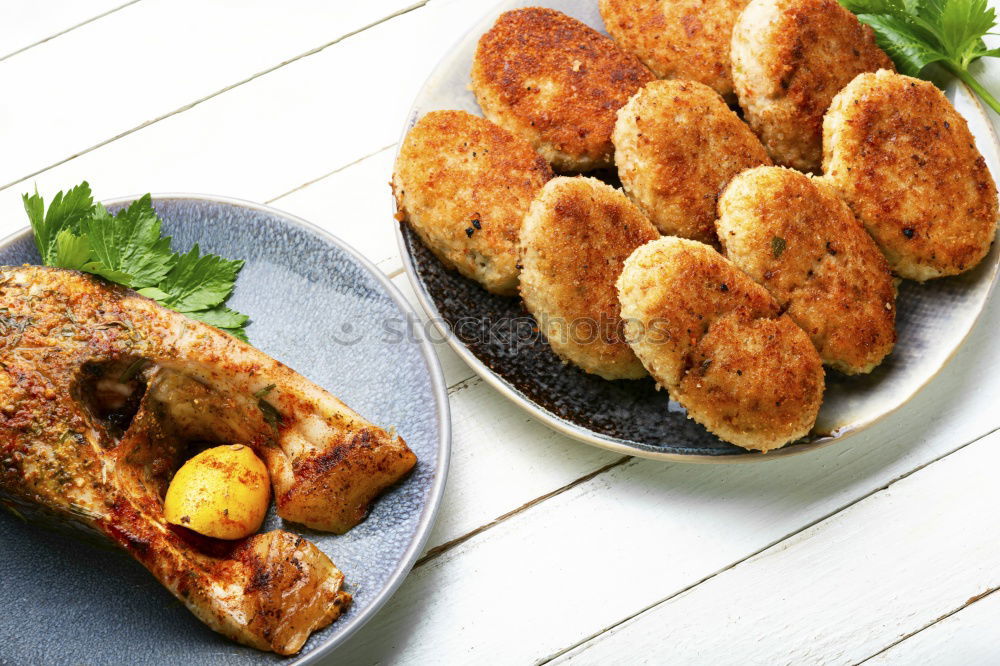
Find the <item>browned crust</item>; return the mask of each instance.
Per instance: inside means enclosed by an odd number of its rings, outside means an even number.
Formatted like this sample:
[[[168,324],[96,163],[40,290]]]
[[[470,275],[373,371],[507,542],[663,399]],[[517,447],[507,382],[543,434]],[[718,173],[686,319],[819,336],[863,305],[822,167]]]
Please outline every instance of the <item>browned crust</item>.
[[[486,117],[526,139],[560,171],[590,170],[611,165],[613,150],[610,138],[616,112],[639,88],[654,77],[637,58],[621,50],[609,39],[581,22],[555,10],[532,7],[505,12],[479,42],[472,67],[472,87]]]
[[[734,28],[733,43],[734,83],[741,106],[745,109],[747,121],[759,136],[776,163],[807,171],[818,170],[822,155],[822,119],[834,96],[859,73],[893,68],[892,60],[876,45],[873,31],[835,0],[752,0]]]
[[[781,307],[809,335],[825,363],[847,373],[869,372],[890,352],[895,341],[895,292],[892,276],[885,258],[845,203],[829,187],[796,171],[775,167],[760,167],[740,173],[730,184],[719,202],[718,234],[727,258],[769,291]]]
[[[839,191],[883,251],[894,271],[900,276],[921,281],[935,277],[958,274],[975,266],[987,253],[995,235],[998,206],[996,185],[965,121],[932,83],[884,71],[860,75],[837,96],[826,118],[824,128],[824,178]]]
[[[733,25],[748,0],[600,0],[600,11],[608,32],[623,49],[634,54],[659,78],[671,78],[693,80],[711,87],[722,96],[735,100],[730,65],[730,48]]]
[[[728,107],[717,93],[705,85],[690,81],[655,81],[645,86],[619,112],[613,135],[619,176],[626,192],[650,218],[662,233],[694,239],[705,243],[716,244],[714,223],[718,196],[733,177],[746,168],[771,163],[767,153],[755,135]]]
[[[806,435],[813,426],[821,404],[824,386],[822,362],[807,335],[785,315],[779,316],[780,308],[768,292],[709,246],[687,239],[664,237],[638,248],[628,259],[617,286],[629,343],[653,378],[687,409],[689,416],[723,439],[744,448],[768,451]]]
[[[547,162],[535,152],[528,142],[487,120],[463,111],[432,111],[421,118],[407,134],[396,161],[392,185],[398,210],[422,240],[445,264],[497,294],[512,295],[516,293],[518,280],[517,258],[520,227],[531,200],[553,173]]]
[[[521,291],[527,308],[536,317],[554,350],[561,356],[589,372],[611,379],[644,377],[646,373],[625,340],[615,284],[625,260],[637,247],[660,236],[649,221],[620,191],[595,179],[559,177],[549,182],[532,205],[525,223],[522,242],[524,249]]]

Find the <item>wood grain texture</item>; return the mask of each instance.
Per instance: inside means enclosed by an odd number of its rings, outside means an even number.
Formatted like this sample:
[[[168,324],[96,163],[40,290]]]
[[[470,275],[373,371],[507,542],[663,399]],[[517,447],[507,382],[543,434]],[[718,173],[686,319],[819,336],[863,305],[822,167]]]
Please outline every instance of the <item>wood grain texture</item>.
[[[0,73],[0,85],[29,103],[6,105],[0,125],[0,145],[18,158],[0,163],[0,184],[9,184],[148,122],[153,121],[331,42],[415,4],[418,0],[370,0],[360,3],[301,0],[293,3],[251,2],[196,2],[192,0],[146,0],[118,11],[24,52],[6,62]],[[248,106],[232,117],[244,118],[243,130],[251,130],[257,108]],[[302,92],[323,88],[326,77],[315,77]]]
[[[270,200],[389,146],[399,139],[408,107],[431,66],[439,59],[454,35],[485,10],[489,0],[451,1],[414,10],[236,88],[0,191],[0,238],[26,224],[19,195],[35,186],[48,195],[87,178],[100,198],[130,193],[178,191],[211,192],[260,201]],[[26,174],[33,158],[29,145],[8,151],[2,168]],[[386,217],[354,221],[358,224],[386,224]],[[388,199],[378,195],[379,207],[388,212]],[[384,56],[390,45],[393,54],[406,53],[406,58]],[[388,182],[388,172],[378,182]]]
[[[968,599],[1000,585],[1000,561],[994,512],[1000,497],[995,471],[1000,462],[1000,437],[998,433],[982,439],[846,509],[703,584],[648,611],[577,649],[557,663],[631,663],[637,654],[650,663],[699,661],[711,653],[713,664],[804,663],[853,664],[940,617],[944,609],[961,608]]]
[[[6,0],[3,4],[3,19],[0,23],[0,61],[46,41],[57,37],[105,14],[129,4],[130,0],[47,0],[44,4],[33,0]]]
[[[394,210],[389,183],[397,146],[392,145],[343,167],[309,184],[268,201],[271,205],[304,218],[332,232],[377,264],[388,274],[402,268],[395,236],[396,220],[391,216]]]
[[[973,597],[966,601],[960,610],[930,625],[864,662],[870,666],[921,664],[934,664],[938,666],[966,666],[980,664],[984,665],[996,663],[998,654],[997,637],[997,626],[1000,621],[1000,594],[991,593],[984,597]]]

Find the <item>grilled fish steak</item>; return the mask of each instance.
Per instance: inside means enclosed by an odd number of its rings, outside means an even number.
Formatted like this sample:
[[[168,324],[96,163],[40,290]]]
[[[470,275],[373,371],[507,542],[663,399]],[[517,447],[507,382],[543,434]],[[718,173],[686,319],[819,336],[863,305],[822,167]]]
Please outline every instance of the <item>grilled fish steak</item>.
[[[162,500],[171,478],[193,446],[231,443],[250,445],[268,466],[279,516],[316,529],[342,533],[364,519],[370,501],[412,469],[417,459],[402,439],[371,424],[327,392],[261,352],[216,329],[159,306],[149,299],[91,276],[60,269],[28,266],[0,268],[0,502],[17,510],[82,525],[122,546],[211,628],[241,643],[282,654],[296,654],[312,632],[333,622],[350,604],[351,596],[341,589],[345,578],[324,553],[303,538],[280,529],[236,542],[220,542],[165,523]]]

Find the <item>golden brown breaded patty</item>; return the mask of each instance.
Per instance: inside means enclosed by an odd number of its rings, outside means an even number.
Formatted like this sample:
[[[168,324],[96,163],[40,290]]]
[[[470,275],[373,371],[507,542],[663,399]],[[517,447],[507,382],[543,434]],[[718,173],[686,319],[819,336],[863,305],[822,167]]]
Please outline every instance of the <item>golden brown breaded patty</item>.
[[[422,240],[444,264],[477,281],[490,291],[502,295],[516,294],[518,279],[517,259],[520,228],[531,199],[553,174],[546,161],[536,153],[528,142],[484,119],[462,111],[434,111],[423,116],[407,134],[396,160],[392,184],[398,210]]]
[[[479,42],[472,67],[472,88],[486,117],[528,140],[556,169],[564,171],[588,171],[613,164],[613,148],[610,137],[617,110],[644,84],[654,77],[634,56],[623,51],[609,39],[581,22],[555,10],[535,7],[505,12]]]
[[[882,250],[896,275],[919,281],[960,273],[974,267],[987,253],[995,235],[998,213],[997,188],[966,124],[941,91],[932,83],[882,70],[875,74],[861,74],[837,95],[824,121],[824,180],[838,190]]]
[[[778,167],[760,167],[748,170],[733,179],[720,199],[717,231],[726,257],[771,293],[783,310],[809,335],[824,363],[849,374],[869,372],[890,352],[895,341],[895,290],[888,264],[878,248],[843,200],[830,187],[797,171]]]
[[[627,260],[617,285],[626,334],[632,347],[652,377],[689,411],[687,415],[721,438],[742,447],[764,451],[778,448],[807,434],[815,423],[824,390],[824,373],[821,361],[807,335],[786,315],[779,316],[779,306],[767,292],[709,246],[687,239],[664,237],[638,248]]]
[[[732,45],[733,78],[736,92],[748,122],[761,139],[775,163],[807,171],[818,170],[821,160],[822,118],[834,96],[859,73],[893,68],[891,60],[875,43],[873,31],[835,0],[752,0],[743,11],[733,30]]]
[[[619,112],[613,135],[619,175],[625,191],[650,218],[662,233],[717,244],[714,225],[717,198],[730,179],[746,168],[770,163],[767,153],[754,134],[727,106],[717,93],[705,85],[689,81],[664,80],[652,82],[639,91]]]
[[[733,25],[748,0],[600,0],[600,11],[608,32],[623,49],[634,54],[659,78],[691,80],[706,84],[726,98],[735,101],[730,64],[730,48]]]
[[[560,357],[606,379],[640,378],[647,374],[625,340],[615,284],[625,260],[635,248],[659,236],[652,224],[621,192],[596,179],[559,177],[548,182],[533,202],[524,222],[522,233],[522,271],[520,288],[526,307],[534,316],[552,348]]]

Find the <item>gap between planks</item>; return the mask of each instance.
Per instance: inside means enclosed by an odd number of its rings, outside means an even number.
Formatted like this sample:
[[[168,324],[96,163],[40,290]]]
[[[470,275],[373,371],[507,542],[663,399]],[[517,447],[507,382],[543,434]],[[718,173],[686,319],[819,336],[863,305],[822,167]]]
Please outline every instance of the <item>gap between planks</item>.
[[[771,548],[833,517],[851,507],[889,488],[895,484],[932,465],[999,431],[999,427],[978,436],[943,454],[921,464],[841,506],[782,536],[722,568],[627,616],[576,642],[534,662],[542,666],[598,638],[602,635],[631,620],[697,587],[761,554]],[[978,597],[974,597],[961,607],[949,612],[910,635],[914,635],[959,611],[970,603],[986,597],[996,590],[988,590]],[[889,645],[880,652],[890,649],[893,645]],[[878,655],[876,654],[868,656],[865,661]],[[903,642],[909,635],[896,643]]]
[[[269,205],[287,196],[289,196],[319,182],[335,175],[368,159],[376,156],[396,146],[396,142],[382,147],[319,176],[303,183],[285,192],[267,200],[264,203]],[[402,273],[404,270],[400,267],[388,272],[382,271],[391,279]]]
[[[415,563],[414,568],[419,567],[441,555],[451,549],[515,516],[520,514],[541,503],[565,492],[602,474],[633,460],[633,456],[624,456],[619,459],[578,478],[563,486],[533,499],[515,509],[501,515],[490,522],[474,529],[458,537],[430,549]]]
[[[855,666],[860,666],[895,648],[910,639],[925,631],[934,627],[938,624],[977,603],[987,598],[994,593],[1000,590],[1000,586],[989,588],[984,592],[969,599],[963,604],[938,617],[934,620],[896,640],[875,653],[858,662]]]
[[[55,33],[19,48],[0,57],[0,63],[39,45],[66,34],[102,18],[117,12],[127,7],[140,2],[140,0],[132,0],[119,6],[109,9],[90,18],[79,22]]]
[[[430,0],[423,0],[398,10],[382,18],[342,35],[337,38],[263,70],[214,92],[203,96],[191,102],[120,133],[112,137],[11,181],[0,186],[0,191],[4,190],[107,145],[157,123],[191,109],[205,102],[300,60],[319,53],[367,30],[426,6]],[[100,16],[75,26],[79,27],[100,18]],[[103,16],[113,13],[117,9],[106,12]],[[378,154],[381,150],[371,154]],[[322,176],[315,180],[322,180]],[[302,187],[310,184],[306,182]],[[50,40],[58,35],[53,35]]]

